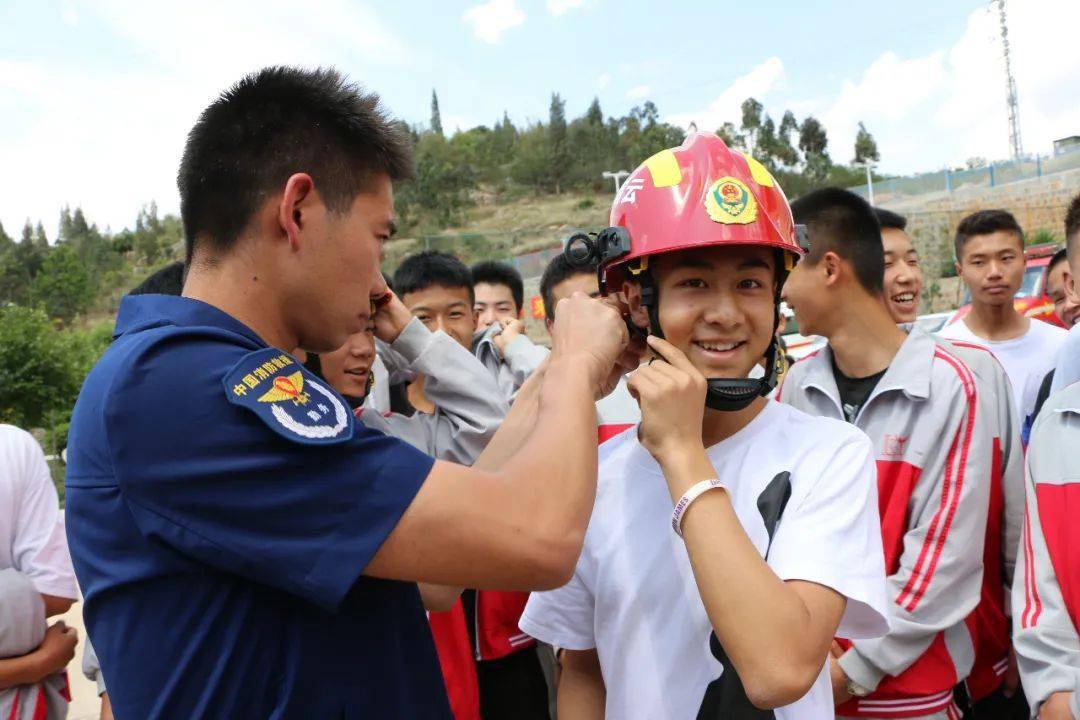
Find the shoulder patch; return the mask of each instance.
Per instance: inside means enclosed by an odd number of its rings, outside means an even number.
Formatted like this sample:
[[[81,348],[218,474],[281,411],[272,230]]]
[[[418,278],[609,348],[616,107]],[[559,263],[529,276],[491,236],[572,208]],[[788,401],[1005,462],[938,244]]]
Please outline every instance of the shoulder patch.
[[[230,402],[252,411],[273,430],[287,439],[304,444],[331,444],[346,441],[354,435],[354,416],[338,393],[324,383],[289,354],[273,348],[267,348],[248,354],[236,364],[223,380],[224,392]]]

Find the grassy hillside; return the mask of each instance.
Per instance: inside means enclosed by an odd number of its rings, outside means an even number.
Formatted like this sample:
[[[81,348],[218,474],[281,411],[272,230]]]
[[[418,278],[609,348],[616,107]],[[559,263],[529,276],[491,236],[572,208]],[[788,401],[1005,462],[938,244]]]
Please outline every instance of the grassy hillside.
[[[476,204],[465,209],[462,221],[446,229],[429,233],[417,232],[408,237],[394,239],[387,247],[384,269],[391,272],[405,256],[426,248],[439,249],[455,253],[467,262],[488,258],[505,258],[554,246],[572,229],[595,230],[606,226],[612,193],[567,192],[559,195],[530,195],[507,199],[497,199],[492,195],[477,193]]]

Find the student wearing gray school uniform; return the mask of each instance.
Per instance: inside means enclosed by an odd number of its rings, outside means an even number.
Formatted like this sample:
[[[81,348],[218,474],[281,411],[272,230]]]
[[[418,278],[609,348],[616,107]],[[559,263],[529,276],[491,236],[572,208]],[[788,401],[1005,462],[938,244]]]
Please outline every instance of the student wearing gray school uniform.
[[[318,356],[319,373],[350,402],[358,418],[368,427],[403,440],[436,458],[471,465],[485,448],[506,416],[508,408],[495,380],[470,352],[443,331],[431,331],[404,306],[399,298],[391,293],[386,302],[369,320],[365,330],[350,337],[344,346],[333,352]],[[372,390],[373,372],[377,346],[389,375],[404,372],[425,377],[425,394],[435,407],[434,413],[417,412],[410,416],[397,413],[381,413],[365,406],[364,401]]]
[[[972,371],[981,402],[989,407],[996,422],[992,428],[990,498],[984,554],[983,592],[980,602],[972,616],[971,625],[980,629],[973,667],[964,685],[975,716],[998,716],[1008,712],[1007,706],[1015,707],[1014,714],[1027,715],[1022,693],[1018,693],[1019,678],[1011,651],[1009,600],[1024,513],[1024,487],[1023,452],[1010,381],[1003,367],[986,347],[959,340],[942,339],[951,353],[955,355]],[[883,208],[874,208],[881,230],[885,264],[884,299],[892,319],[907,333],[915,327],[924,280],[917,249],[906,231],[907,218]]]
[[[1080,500],[1080,483],[1077,472],[1076,449],[1080,442],[1080,384],[1074,384],[1048,398],[1034,425],[1026,458],[1027,511],[1013,589],[1012,601],[1014,610],[1013,636],[1022,682],[1031,706],[1032,716],[1047,720],[1080,719],[1080,537],[1080,527],[1076,520],[1076,509]]]
[[[828,346],[792,366],[784,380],[779,400],[814,415],[846,420],[864,432],[875,445],[882,536],[892,614],[890,632],[882,638],[837,642],[830,661],[837,717],[956,719],[959,711],[953,700],[954,686],[970,677],[983,636],[966,622],[981,601],[983,589],[983,555],[990,504],[994,435],[999,423],[994,408],[979,394],[984,388],[951,349],[917,328],[906,334],[897,327],[885,304],[885,254],[878,221],[864,200],[845,190],[828,188],[805,195],[791,205],[795,220],[807,226],[811,252],[790,274],[783,293],[804,331],[828,337]]]
[[[507,263],[495,261],[485,261],[473,265],[471,269],[478,334],[474,337],[473,350],[492,374],[498,378],[500,385],[511,399],[524,382],[539,366],[549,354],[548,348],[535,343],[526,335],[523,321],[524,295],[523,281],[519,272]]]

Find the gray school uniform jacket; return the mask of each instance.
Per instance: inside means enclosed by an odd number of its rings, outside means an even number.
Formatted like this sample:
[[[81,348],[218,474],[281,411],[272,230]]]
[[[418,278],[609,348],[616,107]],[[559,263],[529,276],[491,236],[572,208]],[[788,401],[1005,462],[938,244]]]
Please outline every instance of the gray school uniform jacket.
[[[968,690],[973,699],[978,700],[990,694],[1000,685],[1008,665],[1008,651],[1010,646],[1009,621],[1011,614],[1011,591],[1024,514],[1024,458],[1020,427],[1017,423],[1011,384],[1002,366],[988,349],[979,345],[939,337],[973,372],[982,397],[997,419],[992,450],[994,476],[991,480],[990,512],[984,556],[984,594],[971,623],[977,624],[980,632],[975,664],[968,679]]]
[[[44,600],[30,579],[12,568],[0,570],[0,658],[18,657],[32,652],[42,644],[47,627]],[[49,720],[60,720],[67,717],[68,703],[65,695],[68,691],[67,674],[57,673],[35,684],[16,686],[0,690],[0,719],[29,720],[43,716]]]
[[[442,331],[432,333],[415,317],[390,346],[380,346],[380,353],[390,375],[405,372],[425,375],[425,393],[438,410],[433,414],[417,413],[410,417],[392,413],[381,413],[362,407],[357,416],[365,426],[398,438],[436,458],[471,465],[486,446],[505,417],[508,410],[507,402],[494,378],[471,353]]]
[[[96,684],[99,697],[107,691],[103,676],[101,672],[100,663],[89,637],[87,635],[83,640],[84,644],[83,651],[83,656],[81,664],[81,669],[85,677]]]
[[[506,400],[511,402],[525,380],[544,362],[550,352],[547,348],[536,344],[523,334],[518,336],[508,343],[504,351],[500,352],[494,342],[494,338],[502,329],[496,324],[475,335],[473,341],[473,353],[496,380]]]
[[[1072,692],[1071,711],[1074,718],[1080,718],[1080,384],[1074,384],[1048,398],[1034,425],[1026,457],[1027,510],[1013,588],[1014,642],[1023,686],[1030,704],[1032,718],[1037,717],[1041,706],[1054,692]]]
[[[875,448],[888,588],[893,601],[890,633],[882,638],[852,642],[839,662],[850,679],[873,691],[868,697],[850,701],[837,709],[837,715],[875,717],[930,715],[950,708],[954,683],[967,677],[975,660],[975,636],[965,621],[980,602],[983,576],[983,553],[989,508],[994,416],[970,369],[953,352],[920,329],[913,329],[853,422],[868,435]],[[833,372],[829,346],[794,364],[783,381],[779,399],[813,415],[845,419]]]

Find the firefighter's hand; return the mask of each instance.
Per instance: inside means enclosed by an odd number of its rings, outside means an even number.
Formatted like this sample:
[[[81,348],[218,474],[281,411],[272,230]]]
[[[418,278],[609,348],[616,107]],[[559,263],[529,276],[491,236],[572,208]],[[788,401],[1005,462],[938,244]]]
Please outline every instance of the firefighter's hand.
[[[557,303],[552,330],[552,360],[569,355],[579,359],[585,364],[597,397],[602,397],[612,390],[620,377],[626,372],[625,366],[632,362],[633,352],[630,348],[629,334],[619,310],[611,303],[595,299],[579,291]]]
[[[682,455],[690,448],[700,448],[707,385],[707,381],[682,352],[669,342],[654,336],[648,336],[647,343],[656,356],[629,377],[628,388],[640,405],[642,418],[639,430],[639,438],[643,446],[664,466],[665,460]]]
[[[380,340],[387,343],[393,343],[414,317],[393,291],[387,290],[386,294],[373,301],[375,308],[373,319],[375,324],[375,336]]]

